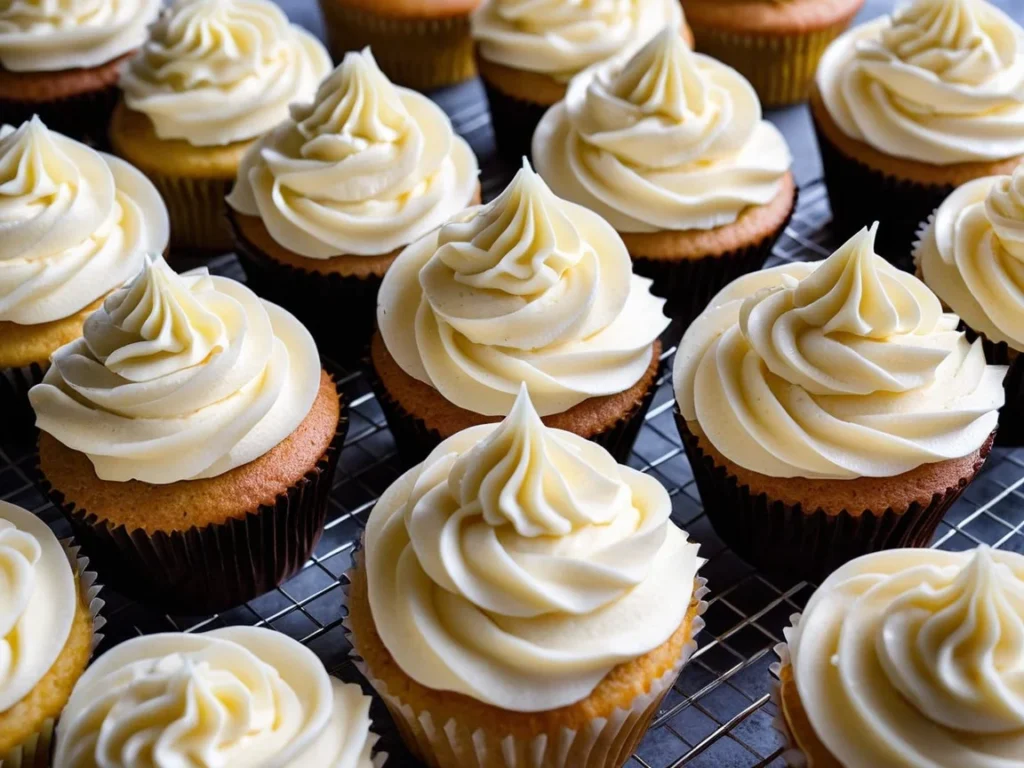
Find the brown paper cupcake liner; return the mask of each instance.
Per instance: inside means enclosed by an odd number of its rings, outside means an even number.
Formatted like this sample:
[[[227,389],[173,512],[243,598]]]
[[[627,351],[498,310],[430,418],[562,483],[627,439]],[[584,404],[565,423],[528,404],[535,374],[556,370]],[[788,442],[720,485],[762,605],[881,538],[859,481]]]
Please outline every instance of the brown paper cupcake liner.
[[[109,150],[107,131],[112,113],[119,97],[119,91],[115,83],[105,88],[64,98],[41,102],[26,100],[0,99],[0,124],[6,123],[17,127],[37,114],[49,129],[102,150]]]
[[[404,465],[410,467],[420,463],[445,439],[440,432],[427,426],[423,420],[408,411],[387,391],[370,360],[364,360],[364,367],[366,375],[383,412],[395,442],[397,451]],[[638,404],[614,424],[603,431],[587,438],[603,447],[620,463],[626,463],[657,390],[656,375],[648,390]]]
[[[928,546],[940,522],[950,507],[980,470],[991,448],[992,437],[982,449],[982,459],[969,480],[935,495],[927,506],[915,502],[903,513],[890,509],[829,514],[822,508],[809,512],[802,507],[771,499],[764,493],[756,494],[703,451],[678,410],[676,420],[705,511],[717,534],[735,553],[759,569],[776,575],[819,582],[838,567],[861,555],[885,549]]]
[[[324,17],[329,48],[335,60],[340,61],[346,52],[370,46],[374,56],[382,71],[395,83],[418,90],[431,90],[456,84],[473,78],[476,74],[468,14],[439,18],[419,18],[407,19],[390,17],[345,6],[343,0],[319,0]]]
[[[108,585],[128,596],[174,613],[191,615],[213,613],[236,606],[274,589],[300,570],[313,551],[323,531],[329,493],[348,427],[347,411],[344,402],[335,436],[317,464],[296,484],[277,497],[274,504],[261,506],[243,518],[180,531],[148,533],[140,529],[129,531],[123,525],[115,527],[80,508],[42,477],[40,485],[71,523],[75,535]]]
[[[321,353],[348,368],[355,368],[364,356],[375,328],[377,295],[383,279],[372,275],[366,277],[316,273],[274,260],[246,239],[230,214],[228,220],[234,236],[235,252],[245,272],[247,284],[260,296],[289,310],[305,325],[315,338]]]
[[[42,381],[49,364],[34,363],[28,366],[0,369],[0,421],[5,426],[21,434],[30,432],[35,422],[35,415],[28,399],[28,393],[31,388]]]
[[[491,85],[485,78],[481,78],[484,86],[489,106],[496,147],[499,154],[506,159],[519,164],[523,157],[532,158],[532,139],[537,126],[549,107],[545,105],[527,101],[514,97]]]
[[[170,249],[172,258],[181,255],[210,257],[228,252],[232,249],[233,242],[230,228],[228,224],[225,198],[234,183],[234,179],[177,177],[148,170],[144,172],[157,188],[168,209],[171,236]]]
[[[701,313],[716,294],[734,280],[745,274],[761,269],[772,253],[773,248],[789,224],[796,209],[799,191],[794,196],[793,207],[780,226],[757,242],[743,248],[697,259],[655,259],[631,254],[635,272],[653,280],[652,293],[667,299],[664,312],[673,320],[665,338],[672,342],[678,341],[689,326]]]

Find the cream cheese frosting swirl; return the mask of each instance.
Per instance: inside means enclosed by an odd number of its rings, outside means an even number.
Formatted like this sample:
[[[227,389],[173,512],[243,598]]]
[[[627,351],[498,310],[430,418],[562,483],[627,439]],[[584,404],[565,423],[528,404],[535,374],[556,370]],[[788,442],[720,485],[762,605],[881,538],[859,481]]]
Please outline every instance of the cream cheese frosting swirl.
[[[470,204],[477,190],[479,169],[470,146],[454,133],[450,120],[434,102],[411,90],[394,86],[380,70],[368,49],[347,54],[341,64],[320,86],[313,103],[291,106],[291,117],[246,153],[228,203],[241,214],[260,217],[275,241],[302,257],[325,259],[339,255],[383,255],[409,244]]]
[[[0,320],[31,326],[68,317],[91,305],[135,275],[142,266],[146,251],[163,252],[169,237],[168,213],[158,192],[149,180],[128,163],[48,130],[36,116],[19,127],[0,126]]]
[[[26,697],[43,678],[59,657],[70,634],[78,602],[78,594],[74,573],[66,552],[49,528],[31,512],[0,500],[0,714],[5,713]]]
[[[1002,383],[1007,367],[986,365],[980,340],[971,345],[958,329],[959,317],[943,313],[938,299],[918,278],[894,268],[873,251],[876,228],[862,230],[824,262],[789,264],[739,278],[720,292],[682,338],[675,365],[674,386],[681,413],[689,421],[696,421],[716,449],[736,464],[768,476],[847,479],[896,476],[925,464],[966,456],[981,447],[995,427],[1004,398]]]
[[[975,331],[983,334],[994,343],[1006,342],[1018,351],[1024,350],[1024,169],[1019,169],[1011,176],[989,177],[969,182],[954,191],[938,209],[932,222],[923,234],[915,255],[925,280],[941,299]]]
[[[685,533],[670,522],[671,505],[667,492],[654,478],[620,465],[603,448],[573,434],[545,427],[523,387],[505,422],[470,428],[446,440],[420,465],[405,474],[380,498],[365,528],[368,596],[375,626],[385,646],[406,674],[431,689],[458,692],[503,709],[521,712],[544,711],[585,699],[614,666],[637,658],[667,641],[683,622],[692,600],[692,585],[701,561]]]
[[[327,50],[312,34],[291,23],[276,4],[267,0],[176,0],[153,27],[147,41],[122,74],[120,83],[128,107],[149,116],[160,139],[182,139],[195,146],[223,145],[259,137],[288,117],[289,102],[311,99],[322,79],[333,69]]]
[[[96,67],[107,63],[139,47],[146,39],[148,25],[158,16],[161,0],[5,0],[0,5],[0,65],[12,72],[35,72]]]
[[[918,0],[895,14],[850,30],[829,46],[818,68],[817,83],[830,115],[845,134],[890,155],[939,166],[972,161],[996,161],[1024,154],[1024,30],[1002,11],[982,0]]]
[[[29,392],[39,428],[68,447],[88,455],[99,479],[114,481],[138,480],[159,484],[216,476],[261,457],[291,434],[309,413],[320,386],[320,365],[316,346],[308,331],[288,312],[259,298],[239,282],[209,275],[205,267],[179,276],[158,256],[128,285],[108,297],[101,308],[87,318],[82,338],[57,350],[43,382]]]
[[[566,99],[548,110],[533,137],[533,157],[538,171],[557,195],[588,207],[605,218],[620,232],[708,229],[733,223],[747,206],[767,204],[777,196],[792,159],[784,138],[774,126],[762,119],[761,105],[751,85],[736,71],[712,58],[691,52],[674,27],[667,27],[627,62],[618,58],[592,67],[571,80]]]
[[[651,363],[654,342],[669,323],[662,311],[665,302],[650,293],[651,281],[632,274],[630,257],[617,233],[594,212],[557,198],[527,165],[495,201],[463,213],[405,250],[387,272],[378,297],[378,325],[388,350],[406,374],[432,386],[453,404],[479,414],[499,417],[508,413],[521,383],[525,383],[541,416],[559,413],[589,398],[623,392],[640,380]]]
[[[575,2],[560,0],[486,0],[472,16],[472,33],[483,59],[516,69],[546,74],[565,81],[588,66],[617,55],[629,56],[667,25],[679,32],[684,22],[680,3],[673,0],[579,0]]]
[[[317,657],[298,642],[276,632],[263,628],[235,627],[198,634],[158,634],[132,639],[107,652],[84,673],[74,690],[58,726],[55,768],[151,768],[155,766],[186,766],[200,768],[379,768],[385,756],[370,757],[377,736],[370,732],[370,700],[359,687],[330,677]]]
[[[921,549],[894,550],[860,557],[836,571],[813,595],[796,627],[787,631],[790,661],[802,705],[817,736],[844,767],[861,768],[890,765],[914,767],[996,768],[1022,765],[1024,741],[1024,556],[984,548],[958,553]]]

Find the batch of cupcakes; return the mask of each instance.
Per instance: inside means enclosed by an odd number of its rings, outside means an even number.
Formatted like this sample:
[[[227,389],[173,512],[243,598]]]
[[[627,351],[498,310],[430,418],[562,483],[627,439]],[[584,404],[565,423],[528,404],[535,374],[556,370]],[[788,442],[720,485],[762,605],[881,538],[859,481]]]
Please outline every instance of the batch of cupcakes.
[[[981,548],[960,553],[927,549],[939,523],[997,445],[1024,443],[1024,168],[1024,28],[986,0],[916,0],[890,15],[848,30],[863,0],[387,0],[321,0],[333,56],[268,0],[0,0],[0,430],[38,435],[39,483],[70,523],[74,538],[60,541],[33,513],[0,501],[0,767],[5,768],[366,768],[383,764],[363,688],[333,679],[313,652],[281,633],[250,627],[136,637],[92,659],[104,623],[101,584],[165,611],[194,615],[229,609],[276,587],[303,567],[319,540],[347,425],[345,400],[320,357],[365,368],[407,470],[374,505],[348,581],[346,626],[360,672],[384,702],[410,752],[432,768],[617,768],[629,759],[696,646],[707,594],[698,547],[672,522],[669,492],[654,478],[624,465],[653,397],[665,345],[679,343],[672,367],[678,426],[707,515],[721,539],[756,568],[821,584],[778,648],[774,689],[792,766],[979,768],[1024,766],[1024,555]],[[797,207],[790,149],[761,107],[810,100],[840,247],[825,260],[762,268]],[[508,188],[481,206],[478,158],[424,91],[481,75],[501,153],[523,164]],[[176,268],[176,255],[237,253],[247,281]]]

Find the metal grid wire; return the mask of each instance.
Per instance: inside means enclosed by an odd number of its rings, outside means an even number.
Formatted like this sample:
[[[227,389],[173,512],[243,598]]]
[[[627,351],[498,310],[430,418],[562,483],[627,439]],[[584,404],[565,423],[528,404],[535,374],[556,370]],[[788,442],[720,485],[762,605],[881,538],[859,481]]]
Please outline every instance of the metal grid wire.
[[[666,352],[658,392],[630,459],[630,465],[655,476],[671,492],[674,522],[689,532],[709,561],[702,571],[712,589],[698,650],[665,701],[647,736],[627,765],[631,768],[781,766],[782,739],[770,725],[776,709],[769,699],[772,652],[792,614],[802,609],[813,590],[812,584],[776,581],[754,571],[721,543],[706,518],[673,420],[670,370],[674,348]],[[362,373],[328,365],[342,383],[350,405],[351,424],[331,496],[327,527],[314,555],[299,574],[278,589],[251,602],[215,616],[172,616],[159,613],[105,589],[107,628],[102,651],[134,635],[164,631],[201,631],[231,625],[269,626],[305,643],[318,654],[330,672],[371,692],[349,659],[350,647],[341,624],[346,608],[342,585],[355,546],[377,497],[403,472],[382,413]],[[995,450],[981,474],[949,512],[936,537],[936,546],[959,551],[983,543],[1024,553],[1024,451]],[[803,187],[799,209],[769,263],[821,259],[829,253],[829,212],[824,186],[818,182]],[[37,512],[61,537],[71,534],[66,522],[31,482],[35,446],[4,438],[0,427],[0,498]],[[500,190],[512,170],[493,157],[489,117],[476,84],[441,102],[484,161],[484,197],[489,199]],[[403,747],[380,701],[371,712],[392,766],[417,766]],[[242,270],[230,254],[211,263],[215,272],[240,278]]]

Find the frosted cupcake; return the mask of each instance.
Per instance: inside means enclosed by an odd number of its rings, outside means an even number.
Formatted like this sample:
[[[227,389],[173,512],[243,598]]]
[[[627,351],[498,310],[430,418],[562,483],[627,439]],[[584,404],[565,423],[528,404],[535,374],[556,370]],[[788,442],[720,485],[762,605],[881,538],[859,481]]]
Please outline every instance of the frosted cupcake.
[[[54,351],[79,337],[86,317],[109,294],[141,270],[146,252],[163,252],[168,242],[168,214],[157,191],[141,173],[127,163],[52,131],[37,117],[18,126],[0,125],[0,360],[0,406],[7,424],[32,422],[26,399],[28,389],[40,381]]]
[[[11,0],[0,5],[0,124],[20,124],[37,115],[52,128],[75,139],[105,143],[108,122],[117,99],[117,80],[122,65],[146,39],[148,25],[158,16],[161,0],[65,0],[57,3],[46,0]]]
[[[947,198],[923,227],[915,252],[915,260],[919,275],[950,310],[961,317],[971,336],[981,336],[988,362],[1010,366],[1005,382],[1006,404],[1000,414],[999,444],[1020,445],[1024,438],[1024,364],[1020,361],[1024,347],[1024,187],[1024,167],[1019,166],[1012,176],[987,177],[965,184]]]
[[[366,676],[385,701],[408,747],[425,763],[442,768],[485,765],[537,765],[580,768],[621,766],[629,757],[696,644],[693,639],[703,626],[703,585],[697,548],[669,519],[671,504],[667,491],[653,478],[618,464],[604,449],[573,434],[544,427],[524,388],[503,423],[472,428],[445,441],[423,464],[401,476],[382,496],[367,520],[364,554],[357,559],[349,596],[351,638]]]
[[[516,161],[529,153],[534,130],[546,110],[565,97],[567,85],[573,76],[592,65],[616,56],[628,57],[666,26],[676,29],[692,48],[693,38],[685,23],[679,0],[632,0],[568,3],[556,0],[484,0],[471,19],[478,70],[486,90],[499,152]]]
[[[40,427],[39,460],[45,483],[106,583],[148,603],[191,615],[222,610],[270,590],[301,568],[315,546],[323,529],[327,497],[347,423],[332,378],[321,368],[316,346],[308,331],[289,313],[260,299],[241,283],[198,270],[179,276],[160,258],[153,258],[132,282],[110,296],[86,321],[83,338],[57,350],[44,380],[28,393]]]
[[[527,165],[496,200],[461,214],[404,250],[384,279],[376,313],[380,330],[371,343],[371,369],[375,389],[403,459],[410,464],[420,461],[441,441],[469,427],[502,419],[509,411],[523,382],[528,386],[534,405],[547,424],[600,442],[621,461],[625,461],[654,394],[661,348],[658,338],[669,322],[662,312],[664,301],[651,295],[649,280],[633,274],[628,252],[612,227],[595,213],[558,198]]]
[[[668,298],[668,314],[684,329],[716,292],[737,276],[761,267],[790,218],[796,203],[796,186],[789,170],[792,159],[784,138],[774,126],[763,119],[756,92],[738,72],[705,56],[692,53],[674,28],[667,27],[630,60],[614,60],[589,68],[571,81],[566,98],[546,113],[533,137],[533,158],[538,171],[556,194],[595,211],[615,227],[631,253],[636,271],[653,279],[655,293]]]
[[[351,53],[320,86],[312,103],[292,106],[291,116],[245,154],[229,203],[238,252],[250,284],[263,296],[294,311],[312,331],[325,351],[344,357],[361,354],[372,333],[374,308],[381,279],[402,249],[468,206],[479,202],[478,164],[468,144],[454,133],[450,120],[436,104],[414,91],[392,85],[379,69],[370,50]]]
[[[821,60],[811,102],[837,234],[842,239],[879,218],[883,222],[880,252],[888,259],[906,265],[918,225],[959,185],[980,177],[1010,173],[1024,155],[1024,30],[1010,16],[983,0],[917,0],[893,14],[852,29],[834,42]]]
[[[154,181],[167,203],[171,215],[173,248],[220,252],[230,250],[232,242],[223,202],[237,173],[243,155],[254,141],[287,117],[289,102],[310,98],[331,68],[330,58],[322,44],[310,33],[289,22],[281,9],[269,0],[175,0],[154,26],[145,45],[124,70],[119,84],[124,94],[110,125],[110,139],[116,153],[138,166]]]
[[[387,755],[371,756],[377,736],[371,732],[370,700],[356,684],[346,684],[328,675],[319,659],[302,644],[278,632],[262,628],[234,627],[203,633],[167,633],[134,638],[106,652],[79,680],[58,725],[54,768],[127,768],[142,765],[249,768],[271,765],[286,768],[380,768]]]
[[[835,572],[814,594],[778,649],[782,663],[773,669],[780,678],[781,722],[793,744],[788,764],[823,766],[934,766],[944,768],[1020,765],[1024,748],[1024,697],[1019,672],[1024,663],[1024,556],[982,547],[971,551],[898,550],[861,557]]]
[[[1004,397],[1002,382],[1007,368],[986,364],[981,341],[970,342],[958,329],[959,317],[944,313],[938,299],[919,279],[892,266],[874,252],[875,230],[862,231],[823,262],[789,264],[741,277],[721,292],[686,333],[677,352],[674,375],[679,427],[706,512],[722,539],[757,567],[818,580],[849,559],[878,549],[927,545],[944,514],[980,469],[990,449]]]
[[[3,599],[0,608],[0,658],[3,662],[0,683],[0,764],[26,768],[48,766],[55,722],[71,695],[75,683],[86,668],[104,622],[97,614],[103,604],[96,596],[95,574],[83,570],[87,561],[76,559],[77,548],[68,550],[35,514],[0,500],[0,571],[3,575]]]

